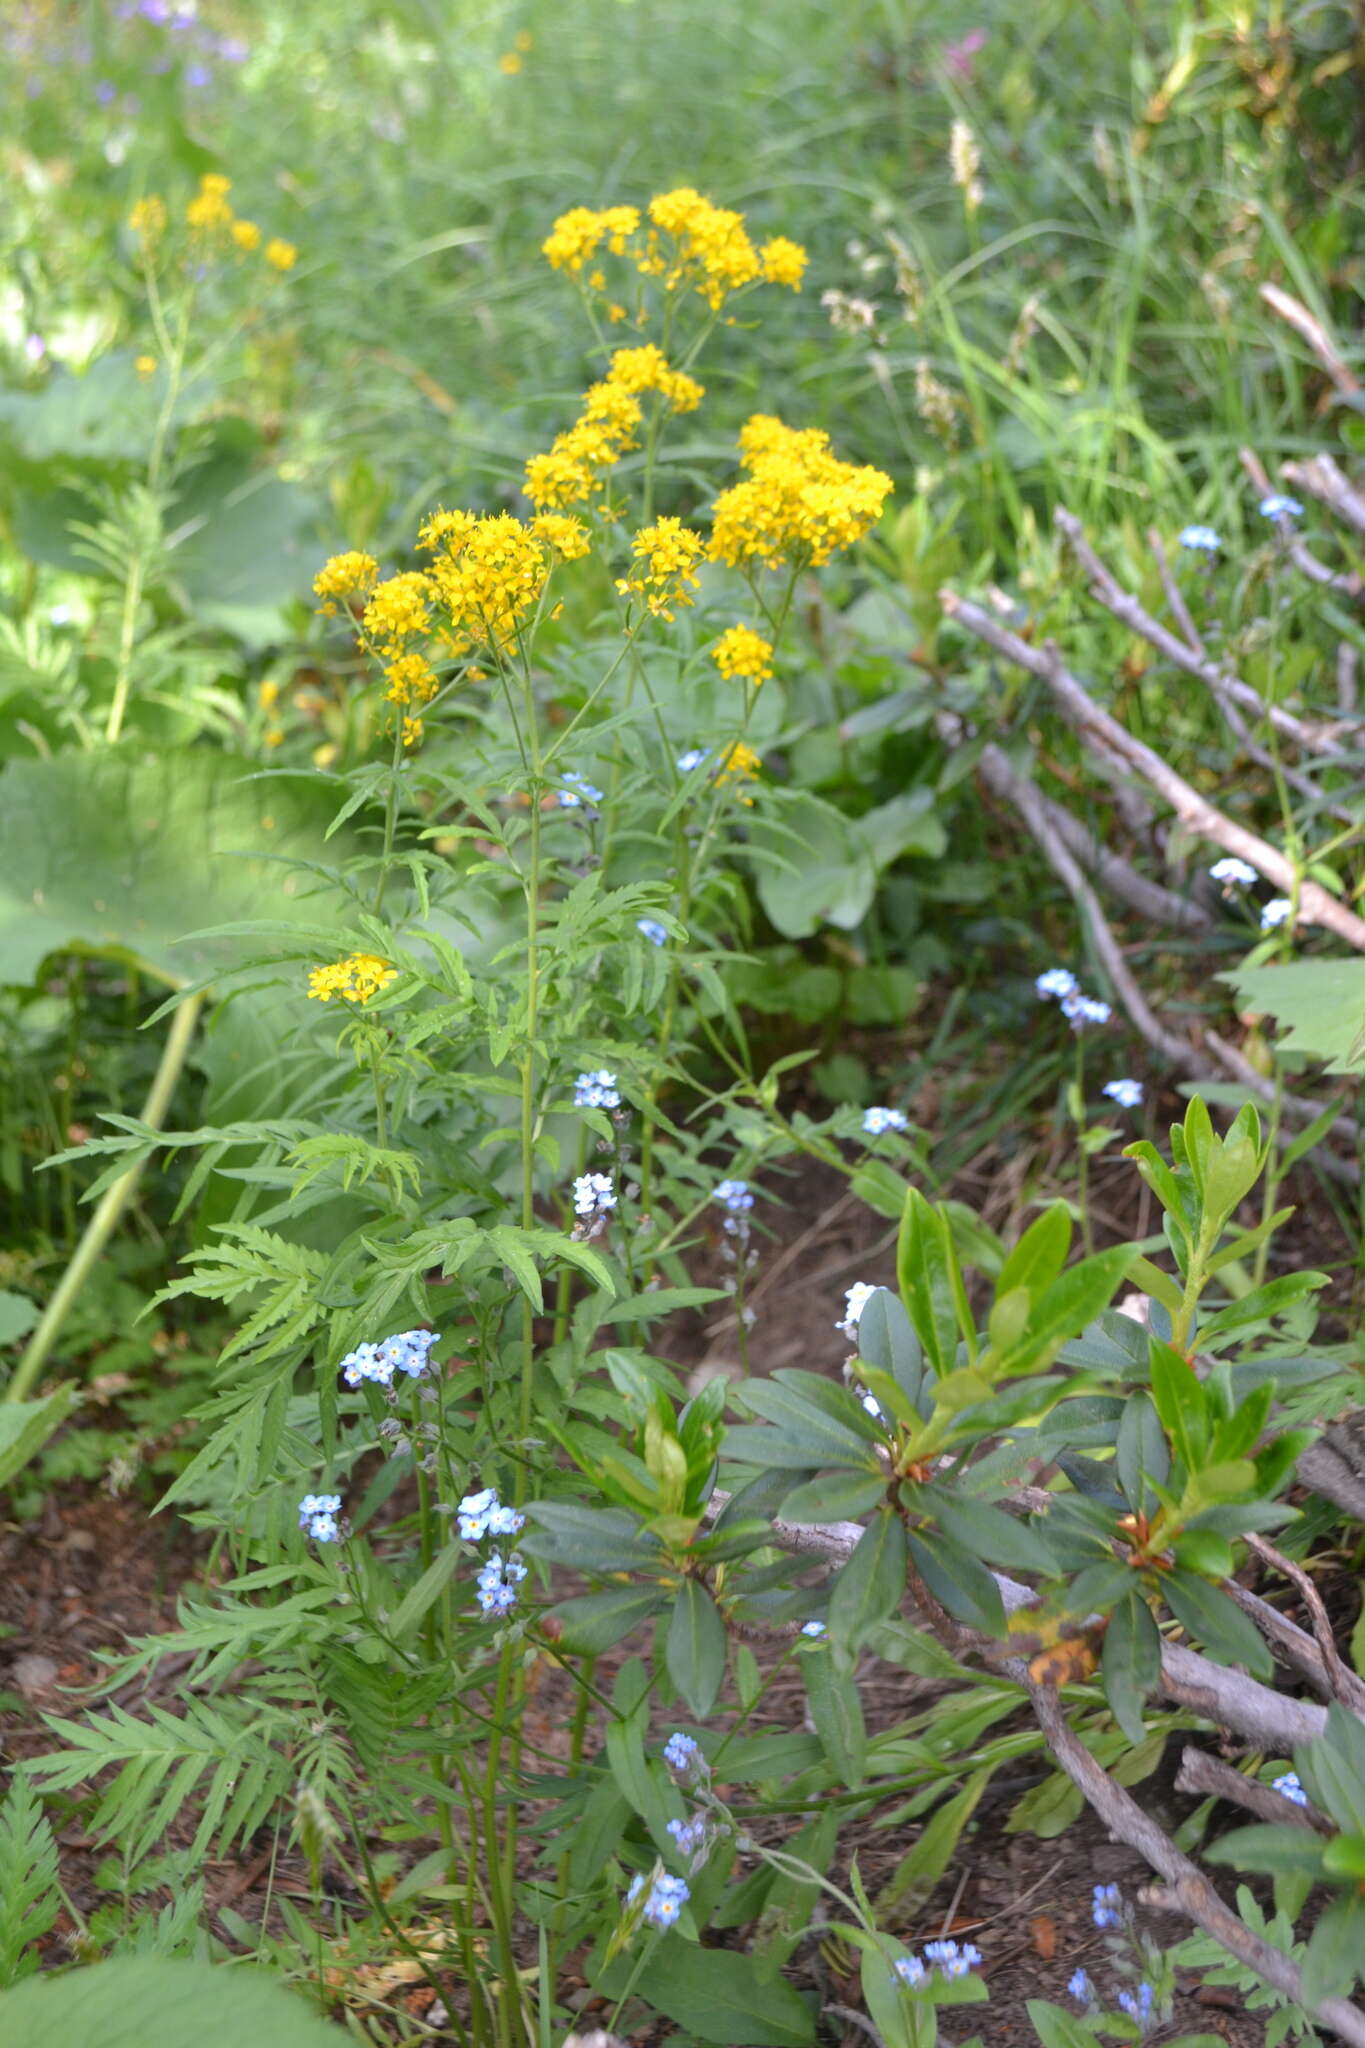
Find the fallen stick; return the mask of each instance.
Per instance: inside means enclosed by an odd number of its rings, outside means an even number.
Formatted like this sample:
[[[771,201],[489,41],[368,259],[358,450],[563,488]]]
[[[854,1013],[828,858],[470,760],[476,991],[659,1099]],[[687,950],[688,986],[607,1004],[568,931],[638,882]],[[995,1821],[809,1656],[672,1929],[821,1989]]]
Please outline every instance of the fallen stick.
[[[1358,533],[1365,533],[1365,495],[1353,486],[1330,456],[1318,455],[1301,462],[1292,462],[1282,465],[1282,476],[1297,489],[1325,504]]]
[[[1355,573],[1333,571],[1315,555],[1298,532],[1291,528],[1281,535],[1281,543],[1294,567],[1309,580],[1321,587],[1330,588],[1349,598],[1358,598],[1365,590],[1365,580]],[[1239,460],[1253,486],[1262,498],[1272,493],[1272,485],[1268,474],[1254,451],[1244,448],[1239,451]],[[1339,704],[1339,708],[1348,713],[1354,709],[1354,704]]]
[[[1212,1796],[1243,1808],[1269,1824],[1296,1827],[1306,1832],[1330,1833],[1328,1824],[1316,1815],[1316,1809],[1307,1809],[1237,1770],[1227,1763],[1192,1745],[1185,1745],[1174,1789],[1196,1797]]]
[[[1247,861],[1287,895],[1293,893],[1295,870],[1285,856],[1259,836],[1225,816],[1203,798],[1156,754],[1098,706],[1066,667],[1052,642],[1037,649],[998,623],[980,607],[944,588],[938,594],[945,613],[1008,659],[1046,682],[1077,732],[1112,755],[1119,755],[1156,789],[1188,829]],[[1343,906],[1320,885],[1304,880],[1300,888],[1300,917],[1331,931],[1358,951],[1365,951],[1365,921]]]

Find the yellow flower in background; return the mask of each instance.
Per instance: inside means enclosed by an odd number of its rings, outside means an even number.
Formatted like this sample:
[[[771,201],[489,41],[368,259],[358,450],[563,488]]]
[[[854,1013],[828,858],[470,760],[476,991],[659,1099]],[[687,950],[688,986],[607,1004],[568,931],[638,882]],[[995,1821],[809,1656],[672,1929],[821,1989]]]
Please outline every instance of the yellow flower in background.
[[[154,355],[146,354],[140,354],[135,359],[135,369],[140,379],[145,381],[155,374],[158,367],[158,359]]]
[[[239,218],[232,223],[231,236],[236,246],[245,252],[254,251],[260,243],[261,231],[257,224],[249,220]]]
[[[800,292],[803,275],[808,263],[808,254],[801,245],[785,237],[773,237],[763,244],[759,253],[765,280]]]
[[[376,585],[366,604],[362,617],[362,630],[365,638],[385,659],[392,660],[405,651],[404,644],[408,638],[429,631],[432,585],[421,572],[409,571],[391,577]]]
[[[712,649],[712,658],[723,678],[748,680],[759,686],[772,676],[773,645],[749,625],[739,623],[726,630]]]
[[[677,248],[671,257],[663,255],[655,235],[640,266],[648,274],[663,274],[666,289],[675,290],[687,284],[696,288],[713,312],[720,309],[728,295],[761,276],[761,263],[746,230],[743,214],[718,207],[692,188],[679,188],[651,199],[648,215],[655,229],[672,239]]]
[[[556,218],[550,235],[542,246],[542,251],[553,268],[579,272],[605,242],[614,255],[624,254],[626,239],[639,229],[640,211],[632,206],[618,206],[599,211],[579,206]]]
[[[338,600],[367,597],[378,577],[379,563],[365,552],[352,550],[330,557],[314,581],[313,590],[324,601],[319,608],[323,614],[333,617],[336,613]]]
[[[863,536],[877,520],[893,487],[890,477],[872,467],[847,464],[834,455],[827,436],[821,429],[794,430],[772,415],[754,415],[740,432],[741,466],[749,476],[720,494],[714,508],[710,556],[729,565],[818,566]]]
[[[208,173],[201,177],[198,191],[186,207],[185,218],[189,227],[197,233],[210,234],[230,227],[235,216],[226,196],[231,189],[231,180],[221,174]]]
[[[642,418],[640,403],[632,390],[612,378],[590,386],[584,397],[583,421],[601,429],[619,443],[618,452],[624,452],[634,445],[633,435]]]
[[[516,49],[524,54],[529,52],[534,46],[534,34],[528,30],[523,29],[517,33],[514,39],[514,45]]]
[[[704,389],[695,379],[670,367],[662,349],[656,343],[647,344],[615,350],[611,356],[608,375],[608,383],[631,393],[658,391],[678,413],[696,410],[704,394]]]
[[[687,527],[676,517],[666,516],[637,532],[632,541],[633,573],[616,583],[619,594],[642,596],[651,614],[673,620],[672,605],[692,605],[689,587],[695,588],[699,580],[694,568],[704,555],[703,537]]]
[[[292,269],[297,261],[298,251],[295,245],[281,238],[273,238],[267,242],[264,252],[264,260],[275,269],[283,273]]]
[[[474,646],[490,646],[503,651],[513,645],[523,623],[536,608],[549,570],[544,545],[531,528],[510,514],[483,515],[439,513],[424,525],[418,542],[434,559],[423,581],[445,614],[451,648],[458,653]]]
[[[498,68],[503,75],[513,76],[521,72],[523,64],[521,55],[514,50],[505,53],[498,58]]]
[[[397,970],[381,957],[357,952],[340,961],[310,970],[308,998],[327,1002],[336,997],[351,1003],[363,1005],[397,978]]]
[[[731,780],[739,784],[755,779],[761,767],[761,756],[752,748],[742,741],[734,743],[720,755],[714,778],[719,785]],[[752,805],[753,797],[743,793],[742,788],[737,793],[742,804]]]
[[[155,194],[149,194],[135,203],[128,217],[129,228],[140,238],[145,251],[153,246],[164,232],[168,221],[167,208],[162,198]]]
[[[570,515],[551,513],[537,514],[530,523],[532,532],[564,561],[580,559],[591,551],[591,540],[587,529],[581,520]]]

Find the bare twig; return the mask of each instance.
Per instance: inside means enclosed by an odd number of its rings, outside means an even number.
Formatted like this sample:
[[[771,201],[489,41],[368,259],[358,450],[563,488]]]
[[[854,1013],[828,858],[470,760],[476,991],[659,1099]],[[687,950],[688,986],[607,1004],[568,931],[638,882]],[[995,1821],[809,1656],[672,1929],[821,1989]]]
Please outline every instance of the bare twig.
[[[1313,2008],[1305,1999],[1302,1972],[1290,1956],[1262,1940],[1226,1905],[1207,1878],[1130,1795],[1113,1781],[1070,1728],[1055,1690],[1030,1684],[1028,1688],[1035,1715],[1054,1758],[1116,1837],[1137,1850],[1160,1875],[1185,1914],[1241,1962],[1296,2004],[1304,2005],[1353,2048],[1365,2048],[1365,2012],[1343,1998],[1326,1999]]]
[[[1267,705],[1256,690],[1233,672],[1182,641],[1146,611],[1139,599],[1120,585],[1090,545],[1080,521],[1066,509],[1058,507],[1053,521],[1084,569],[1093,594],[1106,609],[1180,669],[1204,683],[1221,706],[1233,701],[1257,718],[1266,718],[1305,751],[1329,755],[1343,752],[1338,734],[1330,725],[1300,717],[1277,705]]]
[[[1280,541],[1295,568],[1309,580],[1322,587],[1330,588],[1349,598],[1358,598],[1365,589],[1365,580],[1355,573],[1333,571],[1314,554],[1302,536],[1291,528],[1280,535]],[[1254,451],[1244,448],[1238,452],[1241,465],[1260,497],[1270,494],[1273,487],[1268,474]],[[1354,709],[1354,703],[1343,704],[1338,696],[1339,709],[1348,716]]]
[[[1274,283],[1264,283],[1259,290],[1259,295],[1265,304],[1304,339],[1342,397],[1350,401],[1361,392],[1361,384],[1345,362],[1332,339],[1307,306]]]
[[[1317,1442],[1301,1454],[1295,1470],[1303,1483],[1339,1507],[1356,1521],[1365,1522],[1365,1480],[1339,1445],[1346,1433],[1342,1425],[1336,1424]]]
[[[1365,1683],[1345,1667],[1338,1651],[1330,1621],[1320,1594],[1309,1573],[1258,1534],[1248,1532],[1245,1537],[1248,1547],[1294,1585],[1300,1593],[1312,1623],[1313,1637],[1320,1652],[1332,1695],[1357,1713],[1365,1709]]]
[[[1195,1796],[1212,1796],[1242,1807],[1268,1823],[1294,1827],[1313,1832],[1330,1832],[1328,1824],[1310,1808],[1306,1808],[1241,1773],[1230,1765],[1192,1745],[1185,1745],[1174,1789]]]
[[[1346,1673],[1346,1689],[1338,1692],[1318,1642],[1274,1606],[1233,1579],[1224,1582],[1223,1590],[1253,1621],[1284,1662],[1296,1669],[1323,1698],[1339,1697],[1357,1713],[1365,1713],[1365,1683]]]
[[[1323,503],[1359,533],[1365,533],[1365,494],[1353,486],[1331,457],[1326,454],[1282,465],[1281,475],[1293,486]]]
[[[978,606],[945,589],[938,594],[946,613],[995,650],[1047,683],[1065,714],[1085,740],[1123,758],[1156,789],[1188,829],[1247,861],[1287,895],[1293,892],[1296,874],[1290,861],[1261,837],[1233,821],[1202,797],[1156,754],[1103,710],[1069,671],[1052,642],[1037,649],[997,623]],[[1365,922],[1314,882],[1301,881],[1300,919],[1329,929],[1358,951],[1365,951]]]
[[[1362,1174],[1358,1157],[1360,1138],[1358,1128],[1348,1116],[1334,1119],[1330,1132],[1349,1147],[1348,1156],[1342,1157],[1323,1149],[1316,1154],[1316,1163],[1328,1176],[1348,1185],[1357,1185]],[[1227,1071],[1252,1094],[1265,1101],[1273,1101],[1274,1086],[1248,1062],[1240,1052],[1206,1025],[1204,1034],[1206,1043]],[[1283,1092],[1280,1099],[1282,1120],[1286,1115],[1301,1123],[1309,1123],[1323,1111],[1323,1103]]]
[[[1358,702],[1359,651],[1352,641],[1344,639],[1338,643],[1335,664],[1335,673],[1338,708],[1345,715],[1355,714]]]
[[[1156,563],[1164,594],[1172,614],[1189,647],[1202,658],[1207,654],[1204,644],[1170,568],[1162,540],[1156,528],[1148,528],[1146,537]]]

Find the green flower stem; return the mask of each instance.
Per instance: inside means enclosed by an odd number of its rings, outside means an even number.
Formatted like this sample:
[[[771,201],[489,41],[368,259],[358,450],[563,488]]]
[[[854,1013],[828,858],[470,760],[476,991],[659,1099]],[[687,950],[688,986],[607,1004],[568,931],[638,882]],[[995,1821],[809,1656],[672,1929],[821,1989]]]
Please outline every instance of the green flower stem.
[[[40,1375],[76,1299],[118,1225],[138,1183],[145,1161],[131,1166],[106,1189],[1,1399],[8,1403],[23,1400]],[[207,993],[201,990],[187,997],[174,1014],[158,1068],[142,1111],[141,1122],[152,1129],[160,1129],[189,1049]]]

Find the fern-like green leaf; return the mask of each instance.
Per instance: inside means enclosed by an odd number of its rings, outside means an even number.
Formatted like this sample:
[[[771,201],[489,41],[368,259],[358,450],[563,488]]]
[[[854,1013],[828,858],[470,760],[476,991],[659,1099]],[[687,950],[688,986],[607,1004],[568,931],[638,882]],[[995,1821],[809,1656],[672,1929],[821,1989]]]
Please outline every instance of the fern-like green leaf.
[[[37,1968],[39,1959],[31,1945],[53,1926],[62,1902],[58,1884],[58,1852],[49,1824],[24,1769],[16,1770],[0,1812],[0,1986],[10,1986]]]

